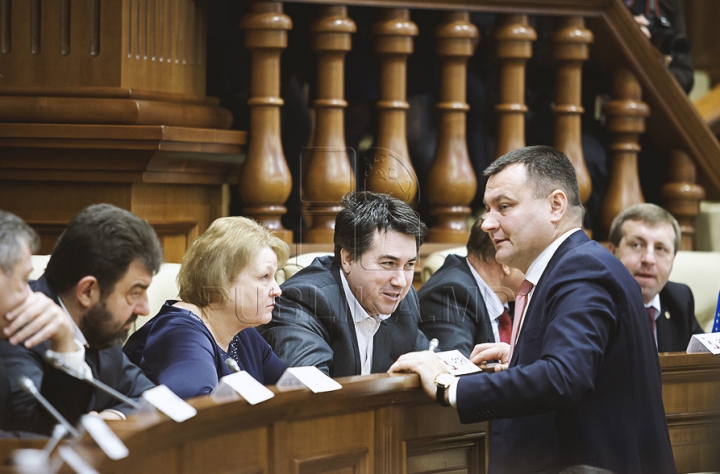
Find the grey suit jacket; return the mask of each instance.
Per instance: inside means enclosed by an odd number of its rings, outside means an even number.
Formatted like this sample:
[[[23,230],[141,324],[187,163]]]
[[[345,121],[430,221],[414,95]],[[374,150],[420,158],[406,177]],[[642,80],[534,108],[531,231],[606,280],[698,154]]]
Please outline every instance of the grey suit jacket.
[[[494,335],[484,299],[465,258],[451,253],[446,258],[444,263],[420,289],[418,293],[422,321],[420,327],[428,338],[437,338],[442,351],[456,349],[468,357],[476,344],[495,341]]]
[[[318,257],[310,265],[293,276],[281,286],[283,293],[276,303],[271,322],[258,328],[273,350],[288,367],[315,366],[331,377],[359,375],[362,369],[354,324],[342,285],[339,267],[332,265],[332,256]],[[394,313],[387,320],[383,321],[374,337],[372,373],[384,373],[401,354],[418,350],[427,350],[428,340],[418,327],[420,321],[418,300],[415,290],[411,288]]]

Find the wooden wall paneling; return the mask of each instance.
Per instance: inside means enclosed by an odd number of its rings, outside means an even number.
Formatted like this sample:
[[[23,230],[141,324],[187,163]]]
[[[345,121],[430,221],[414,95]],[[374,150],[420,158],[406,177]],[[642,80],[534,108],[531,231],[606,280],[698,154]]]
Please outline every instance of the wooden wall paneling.
[[[181,449],[182,474],[228,473],[247,474],[263,474],[271,472],[268,465],[269,457],[269,429],[265,427],[244,431],[241,436],[228,434],[197,439],[184,445]],[[227,456],[217,456],[209,460],[205,454],[209,450],[215,450],[226,452]]]

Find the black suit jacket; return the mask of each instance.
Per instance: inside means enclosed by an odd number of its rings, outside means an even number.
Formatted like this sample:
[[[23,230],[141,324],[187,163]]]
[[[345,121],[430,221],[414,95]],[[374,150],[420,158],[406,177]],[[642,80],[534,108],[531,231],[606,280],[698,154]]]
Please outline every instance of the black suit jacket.
[[[74,424],[80,416],[91,411],[100,412],[107,409],[114,409],[127,414],[133,409],[107,394],[95,389],[86,383],[69,376],[63,372],[55,369],[45,362],[43,355],[49,348],[49,340],[29,350],[21,346],[13,346],[6,341],[0,341],[0,356],[4,362],[8,374],[11,390],[9,402],[12,414],[8,429],[30,431],[43,434],[50,434],[56,422],[32,397],[20,388],[18,380],[21,375],[26,375],[33,381],[40,391],[58,410],[69,421]],[[136,399],[146,390],[155,386],[138,367],[132,364],[123,353],[120,344],[101,350],[86,348],[85,359],[92,371],[94,377],[131,398]],[[30,284],[33,290],[42,292],[58,303],[58,297],[43,278]]]
[[[456,349],[468,357],[476,344],[495,341],[491,323],[483,296],[465,257],[449,254],[444,263],[418,291],[421,317],[420,329],[430,338],[438,338],[440,351]]]
[[[660,365],[638,284],[619,260],[597,243],[589,240],[583,231],[577,231],[560,245],[534,288],[509,369],[495,374],[473,374],[461,377],[457,387],[457,406],[462,423],[493,419],[490,440],[490,473],[556,473],[571,465],[585,464],[607,469],[615,473],[676,473],[663,406]]]
[[[332,265],[332,256],[318,257],[308,266],[290,278],[281,286],[283,293],[277,300],[271,322],[258,328],[273,350],[288,367],[315,366],[331,377],[358,375],[362,372],[354,323],[345,295],[340,275],[340,267]],[[372,373],[386,372],[392,363],[402,354],[418,350],[428,350],[428,340],[418,328],[419,310],[416,292],[412,287],[394,313],[381,324],[373,340]]]
[[[694,311],[694,299],[691,289],[686,285],[672,282],[668,282],[660,293],[661,312],[656,321],[657,345],[659,352],[672,352],[685,351],[693,334],[700,334],[704,332],[696,319]]]

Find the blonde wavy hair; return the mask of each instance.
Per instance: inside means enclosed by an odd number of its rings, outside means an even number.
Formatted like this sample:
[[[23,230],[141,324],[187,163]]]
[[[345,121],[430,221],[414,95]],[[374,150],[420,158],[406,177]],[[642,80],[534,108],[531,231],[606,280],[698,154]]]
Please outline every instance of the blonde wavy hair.
[[[184,256],[177,280],[180,298],[185,302],[202,308],[214,303],[225,301],[228,297],[228,289],[238,275],[251,261],[257,257],[262,248],[267,247],[271,248],[277,256],[279,269],[284,266],[289,256],[289,249],[288,245],[252,219],[244,217],[223,217],[215,220],[210,227],[191,244]]]

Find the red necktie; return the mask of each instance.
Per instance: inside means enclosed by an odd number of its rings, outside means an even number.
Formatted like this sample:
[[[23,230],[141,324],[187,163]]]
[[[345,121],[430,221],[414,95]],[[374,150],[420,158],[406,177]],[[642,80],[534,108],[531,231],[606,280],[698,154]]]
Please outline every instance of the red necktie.
[[[654,307],[647,307],[646,309],[650,324],[651,330],[652,331],[653,339],[655,339],[655,334],[656,326],[655,315],[656,311]]]
[[[500,340],[500,342],[510,343],[512,331],[512,323],[507,309],[505,309],[501,315],[497,318],[498,324],[498,329]]]
[[[520,287],[516,296],[515,303],[514,319],[513,323],[510,347],[510,352],[509,357],[511,358],[518,338],[518,334],[528,300],[528,293],[532,290],[533,286],[531,282],[524,280]]]

